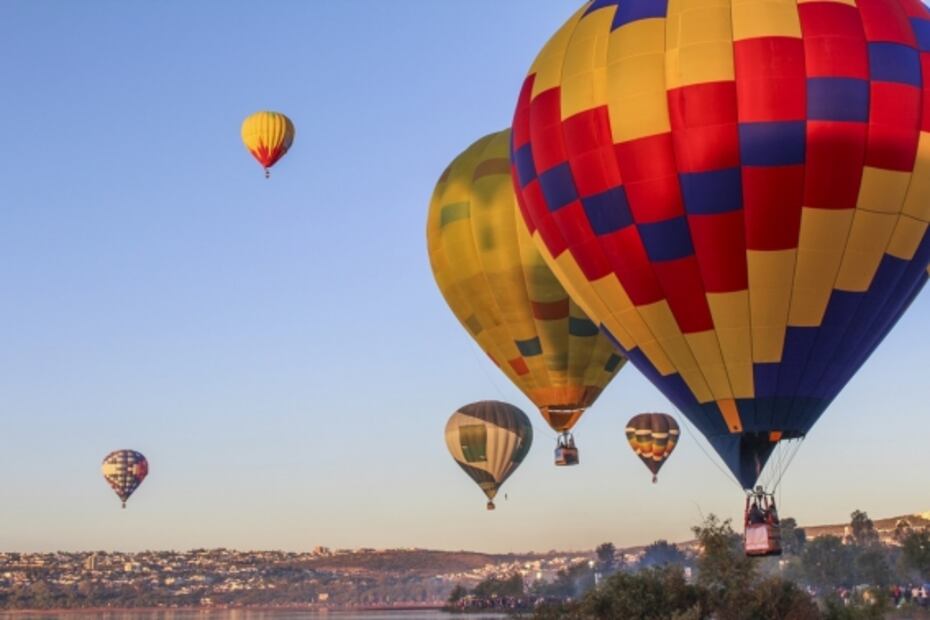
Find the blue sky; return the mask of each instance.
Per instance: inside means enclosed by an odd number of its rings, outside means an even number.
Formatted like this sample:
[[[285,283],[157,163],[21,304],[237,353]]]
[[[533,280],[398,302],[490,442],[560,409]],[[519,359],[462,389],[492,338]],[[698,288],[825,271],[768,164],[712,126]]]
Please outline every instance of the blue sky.
[[[0,152],[0,325],[0,550],[127,549],[211,547],[309,549],[315,545],[507,550],[589,548],[607,539],[622,545],[685,537],[703,512],[737,517],[743,497],[688,433],[655,486],[622,437],[626,419],[639,411],[672,410],[668,402],[631,367],[626,367],[576,429],[584,465],[560,470],[551,465],[552,432],[461,329],[432,282],[425,246],[425,215],[435,180],[449,161],[477,137],[508,126],[518,87],[537,50],[577,6],[573,1],[224,2],[86,3],[17,0],[0,4],[0,116],[5,147]],[[882,516],[929,509],[930,466],[925,404],[928,297],[924,295],[815,427],[782,484],[783,512],[807,523],[844,520],[855,507]],[[485,513],[483,496],[448,457],[441,435],[449,413],[464,403],[489,398],[508,399],[532,415],[538,432],[532,453],[507,484],[497,512]],[[240,143],[239,124],[248,113],[265,108],[286,112],[297,126],[296,144],[267,181]],[[124,446],[147,454],[153,471],[124,512],[98,473],[103,455]]]

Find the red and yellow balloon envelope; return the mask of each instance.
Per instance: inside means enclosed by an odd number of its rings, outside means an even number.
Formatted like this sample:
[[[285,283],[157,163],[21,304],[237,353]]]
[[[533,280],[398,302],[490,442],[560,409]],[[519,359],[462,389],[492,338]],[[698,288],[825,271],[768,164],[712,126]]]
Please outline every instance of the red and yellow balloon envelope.
[[[107,455],[103,461],[102,470],[104,478],[121,500],[124,509],[126,502],[146,477],[149,471],[147,459],[139,452],[132,450],[117,450]]]
[[[930,11],[918,0],[809,1],[781,0],[599,0],[586,3],[544,46],[521,89],[513,125],[512,162],[520,209],[549,265],[585,312],[610,334],[638,368],[706,435],[744,488],[753,486],[778,440],[803,437],[901,316],[927,279],[930,235]]]
[[[495,507],[493,501],[500,487],[522,462],[532,445],[533,433],[531,424],[526,414],[513,405],[497,401],[482,401],[461,407],[448,420],[445,431],[445,439],[449,452],[457,463],[479,486],[488,498],[487,509],[492,511]]]
[[[510,131],[503,131],[483,137],[454,159],[438,181],[430,204],[427,226],[428,250],[433,273],[442,295],[461,324],[503,373],[538,407],[552,429],[567,434],[626,361],[579,308],[546,265],[517,211],[508,159]]]
[[[264,168],[266,179],[271,175],[269,169],[289,150],[293,142],[295,131],[293,124],[289,118],[281,113],[269,111],[261,111],[251,115],[244,120],[241,129],[242,140],[249,151]]]
[[[676,446],[678,442],[680,431],[678,424],[671,416],[661,413],[644,413],[634,416],[628,423],[626,429],[626,436],[631,448],[653,474],[652,483],[657,482],[657,474]]]

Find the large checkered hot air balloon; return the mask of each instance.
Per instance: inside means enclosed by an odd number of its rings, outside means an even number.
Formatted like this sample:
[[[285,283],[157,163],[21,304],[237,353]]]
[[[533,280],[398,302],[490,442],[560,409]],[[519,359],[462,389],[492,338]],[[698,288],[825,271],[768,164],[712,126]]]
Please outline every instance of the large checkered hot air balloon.
[[[634,363],[708,439],[744,488],[753,487],[778,441],[803,437],[900,317],[926,281],[930,249],[930,14],[919,0],[598,0],[587,3],[545,44],[520,91],[513,127],[512,162],[521,212],[552,269],[575,300],[614,339]]]
[[[270,176],[270,169],[279,159],[285,155],[292,145],[295,133],[294,125],[288,117],[281,113],[270,111],[261,111],[248,116],[244,121],[241,127],[241,135],[243,142],[248,150],[264,169],[266,179]]]
[[[124,509],[128,500],[148,474],[148,463],[146,458],[137,451],[124,449],[112,452],[105,457],[102,464],[102,472],[105,479],[120,499]]]
[[[427,226],[428,249],[433,273],[443,296],[459,321],[498,367],[536,405],[552,428],[562,434],[556,453],[557,464],[577,463],[577,451],[569,432],[585,410],[591,405],[625,361],[568,295],[545,264],[517,211],[509,165],[509,130],[483,137],[458,156],[440,177],[431,200]]]
[[[528,453],[532,444],[533,432],[529,419],[520,409],[507,403],[496,401],[482,401],[461,407],[449,418],[445,430],[445,440],[450,454],[464,472],[475,481],[488,498],[487,509],[492,511],[495,507],[493,501],[500,487],[517,468]]]

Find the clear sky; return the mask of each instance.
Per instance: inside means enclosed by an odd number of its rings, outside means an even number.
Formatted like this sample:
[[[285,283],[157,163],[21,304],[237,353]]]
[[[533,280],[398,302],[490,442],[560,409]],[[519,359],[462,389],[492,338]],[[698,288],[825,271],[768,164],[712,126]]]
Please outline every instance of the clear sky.
[[[13,0],[0,3],[0,326],[0,550],[248,548],[419,547],[504,551],[589,548],[608,539],[620,545],[684,538],[703,512],[738,517],[743,495],[688,432],[656,485],[625,443],[623,428],[631,414],[672,407],[631,365],[624,369],[576,429],[583,465],[557,469],[551,464],[553,436],[529,403],[479,351],[448,310],[432,279],[426,254],[425,219],[432,186],[447,163],[477,137],[508,126],[518,87],[537,50],[578,5],[570,0],[287,2],[228,1],[92,2]],[[930,457],[927,428],[928,295],[923,295],[810,434],[783,483],[782,513],[808,523],[844,521],[855,507],[880,517],[930,509]],[[449,458],[441,435],[448,415],[464,403],[488,398],[507,399],[533,415],[537,443],[492,513],[485,512],[483,495]],[[248,113],[265,108],[287,112],[298,129],[294,147],[267,181],[239,141],[239,124]],[[148,455],[152,472],[124,512],[99,474],[100,459],[115,448],[134,448]]]

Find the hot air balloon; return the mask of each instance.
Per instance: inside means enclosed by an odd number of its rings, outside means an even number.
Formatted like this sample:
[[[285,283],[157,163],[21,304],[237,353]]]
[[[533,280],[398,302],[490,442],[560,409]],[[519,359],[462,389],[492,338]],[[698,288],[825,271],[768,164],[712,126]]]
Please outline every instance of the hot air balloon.
[[[560,285],[535,248],[526,227],[517,213],[508,158],[509,130],[482,137],[457,157],[441,176],[433,194],[429,210],[427,232],[429,254],[433,273],[443,296],[457,318],[495,364],[538,408],[551,427],[561,434],[556,451],[556,464],[577,464],[577,449],[569,431],[625,362]]]
[[[126,502],[146,477],[148,473],[148,463],[146,458],[137,451],[124,449],[112,452],[105,457],[102,464],[102,471],[104,478],[118,496],[122,502],[122,507],[125,508]]]
[[[585,4],[543,47],[520,91],[513,125],[512,164],[521,212],[552,270],[582,308],[708,439],[744,489],[753,487],[778,442],[803,437],[896,322],[924,284],[930,251],[930,71],[930,11],[917,0],[861,0],[854,2],[775,0],[596,0]]]
[[[642,460],[653,475],[652,479],[653,483],[657,482],[657,474],[674,449],[677,444],[680,431],[678,424],[672,416],[662,413],[645,413],[634,416],[626,425],[626,437],[635,454]]]
[[[445,439],[449,452],[457,463],[479,486],[488,498],[487,509],[492,511],[495,507],[493,501],[500,487],[522,462],[532,445],[533,435],[532,426],[526,414],[513,405],[497,401],[483,401],[467,405],[454,412],[446,424]]]
[[[241,128],[242,140],[249,151],[264,168],[266,178],[270,177],[270,169],[290,148],[294,139],[295,131],[293,124],[289,118],[281,113],[269,111],[261,111],[248,116],[244,121]]]

